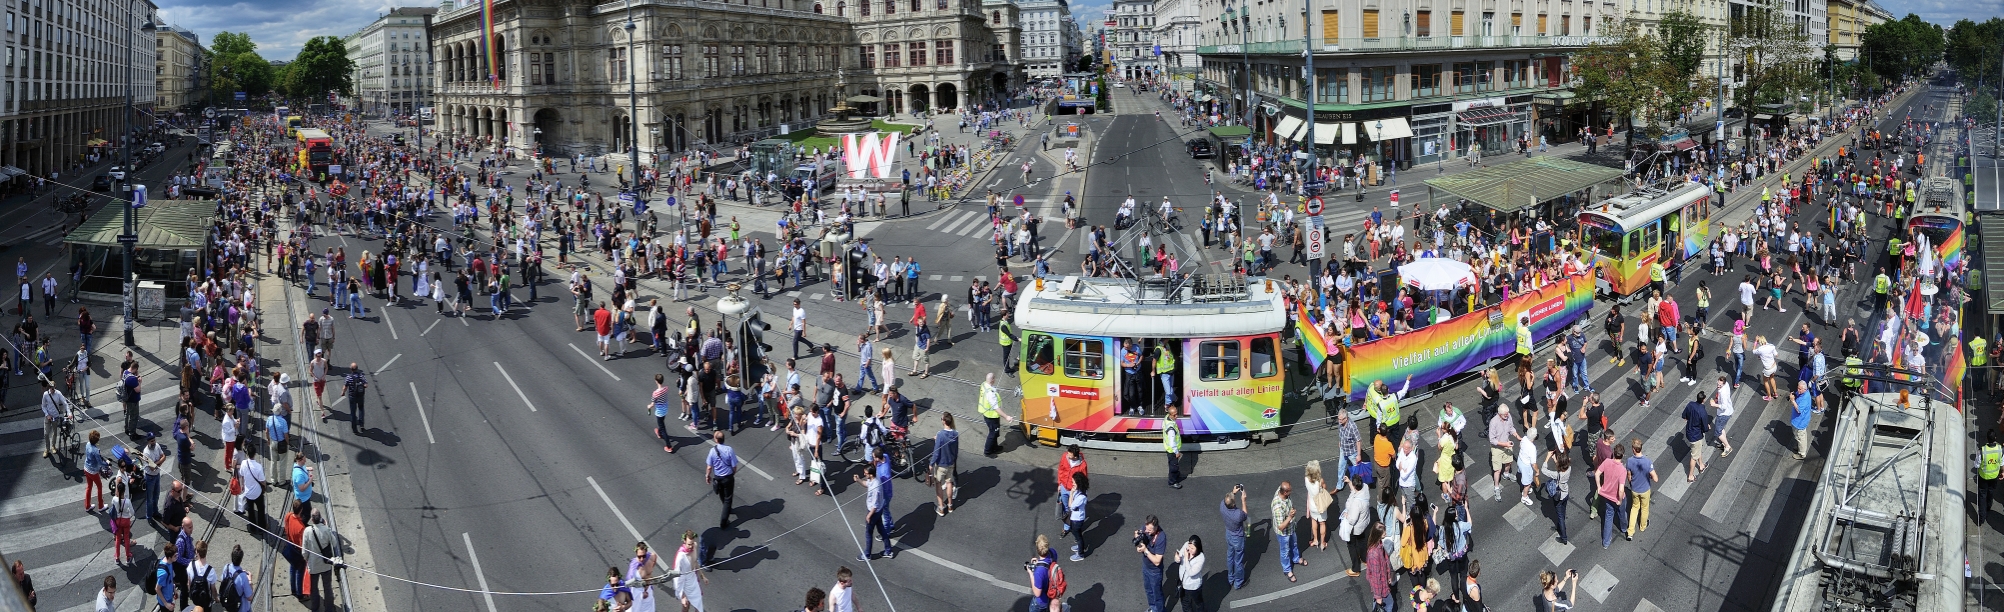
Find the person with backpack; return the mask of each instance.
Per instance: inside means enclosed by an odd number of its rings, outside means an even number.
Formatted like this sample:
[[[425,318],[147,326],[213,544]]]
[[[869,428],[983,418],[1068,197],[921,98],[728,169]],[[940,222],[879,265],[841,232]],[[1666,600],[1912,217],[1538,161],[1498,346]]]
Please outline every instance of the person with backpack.
[[[1057,561],[1055,551],[1051,548],[1048,536],[1040,534],[1035,537],[1036,557],[1024,563],[1033,595],[1028,608],[1029,612],[1048,612],[1054,605],[1062,602],[1066,587],[1063,571]]]
[[[325,524],[323,516],[317,508],[310,512],[310,524],[302,534],[301,547],[304,551],[314,604],[310,609],[319,610],[333,609],[333,586],[332,573],[335,567],[333,560],[340,552],[336,536]]]
[[[1553,519],[1559,545],[1565,545],[1569,543],[1566,514],[1570,492],[1569,482],[1570,478],[1571,458],[1569,454],[1549,450],[1538,467],[1545,481],[1538,488],[1538,494],[1554,504]]]
[[[194,558],[185,569],[187,578],[181,593],[183,607],[199,606],[203,610],[211,610],[214,602],[218,575],[215,568],[206,561],[208,542],[204,540],[195,542],[193,549]]]
[[[219,612],[251,612],[254,590],[252,586],[253,580],[242,566],[244,553],[242,545],[232,547],[229,564],[223,569],[220,579],[215,585],[217,592],[215,609]]]
[[[172,560],[175,556],[175,545],[171,542],[162,543],[160,555],[157,559],[152,578],[149,582],[151,594],[155,596],[156,609],[162,612],[174,612],[178,610],[175,592],[176,582]]]

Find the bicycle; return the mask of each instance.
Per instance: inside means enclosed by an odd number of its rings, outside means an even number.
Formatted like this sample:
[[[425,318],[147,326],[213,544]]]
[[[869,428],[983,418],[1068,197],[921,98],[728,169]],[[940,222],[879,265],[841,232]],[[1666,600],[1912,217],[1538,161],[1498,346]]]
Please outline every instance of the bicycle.
[[[88,396],[80,390],[77,367],[73,364],[64,368],[66,375],[65,390],[74,409],[88,410],[93,407]]]
[[[885,440],[878,446],[891,465],[893,476],[911,475],[915,478],[923,478],[924,470],[918,465],[914,450],[908,436],[908,430],[885,422]],[[845,463],[868,465],[869,459],[862,436],[858,435],[844,441],[837,452]]]

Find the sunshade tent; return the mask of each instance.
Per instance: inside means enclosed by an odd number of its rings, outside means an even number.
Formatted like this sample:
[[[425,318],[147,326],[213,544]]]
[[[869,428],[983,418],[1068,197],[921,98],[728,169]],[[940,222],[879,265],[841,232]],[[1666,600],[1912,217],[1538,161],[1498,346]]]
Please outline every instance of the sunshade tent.
[[[1573,161],[1555,156],[1540,156],[1502,163],[1424,181],[1431,190],[1443,192],[1501,212],[1512,212],[1524,209],[1619,178],[1624,174],[1620,169]]]
[[[1420,258],[1409,264],[1399,266],[1398,271],[1404,284],[1426,291],[1449,291],[1460,287],[1476,284],[1476,278],[1472,269],[1468,264],[1451,259],[1450,258]]]

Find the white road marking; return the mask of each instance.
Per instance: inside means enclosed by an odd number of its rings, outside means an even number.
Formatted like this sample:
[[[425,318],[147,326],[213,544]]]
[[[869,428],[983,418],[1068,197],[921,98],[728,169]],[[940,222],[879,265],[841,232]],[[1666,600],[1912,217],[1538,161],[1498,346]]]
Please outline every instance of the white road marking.
[[[1564,560],[1577,548],[1570,544],[1560,544],[1555,537],[1547,537],[1538,549],[1549,561],[1553,566],[1562,565]]]
[[[491,590],[482,570],[468,533],[463,532],[462,536],[472,565],[481,588],[483,598],[489,612],[497,612]]]
[[[526,396],[516,383],[499,362],[493,362],[497,369],[522,401],[525,403],[532,412],[538,412],[533,403]]]
[[[388,316],[389,312],[385,306],[384,308],[378,311],[381,319],[388,328],[394,340],[400,340],[391,320]]]
[[[630,536],[636,541],[647,542],[642,535],[612,501],[601,485],[596,482],[594,477],[588,476],[587,481],[594,489],[619,521],[629,532]],[[664,570],[671,569],[660,555],[655,555],[657,566]],[[658,550],[650,542],[647,549],[651,551]]]
[[[822,293],[815,293],[807,297],[811,300],[823,300],[827,294]]]
[[[413,393],[415,404],[420,415],[429,442],[435,445],[435,439],[429,423],[428,417],[423,407],[421,398],[414,382],[408,383]]]
[[[470,323],[467,322],[466,318],[463,314],[460,314],[453,317],[463,324],[463,326],[467,326],[470,327]]]
[[[420,335],[421,337],[428,334],[437,324],[444,319],[437,319],[430,325],[426,327],[424,331]]]
[[[1645,598],[1639,601],[1633,612],[1665,612],[1660,608]]]
[[[399,353],[386,362],[379,368],[375,372],[375,374],[380,374],[388,368],[403,355]]]
[[[42,546],[61,543],[78,534],[101,532],[103,521],[95,515],[85,515],[71,520],[0,534],[0,546],[18,556],[21,552]]]
[[[948,278],[948,282],[961,282],[965,280],[965,276],[961,275],[954,275]]]
[[[933,274],[934,275],[929,275],[928,280],[931,281],[940,281],[944,279],[943,275]]]
[[[1342,573],[1333,573],[1327,576],[1305,583],[1299,584],[1280,591],[1233,601],[1231,607],[1236,608],[1262,604],[1315,589],[1347,576]]]
[[[929,231],[936,229],[950,219],[957,218],[958,214],[944,214],[924,228]]]
[[[1604,603],[1606,598],[1620,581],[1617,577],[1603,567],[1597,564],[1580,580],[1582,589],[1599,603]]]
[[[573,343],[568,343],[568,346],[614,380],[621,381],[620,377],[613,373],[599,362],[602,361],[594,359],[587,353]]]
[[[906,547],[902,552],[916,556],[955,571],[980,580],[1002,589],[1021,594],[1032,594],[1029,586],[1004,581],[988,573],[976,570],[917,548]]]

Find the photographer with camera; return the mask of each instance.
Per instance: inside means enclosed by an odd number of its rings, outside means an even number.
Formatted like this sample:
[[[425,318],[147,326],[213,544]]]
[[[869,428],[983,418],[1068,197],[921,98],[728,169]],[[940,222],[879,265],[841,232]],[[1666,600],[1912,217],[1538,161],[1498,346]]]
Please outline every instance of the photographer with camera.
[[[1024,568],[1028,575],[1033,595],[1028,612],[1048,612],[1056,602],[1051,589],[1054,569],[1057,563],[1055,551],[1051,548],[1049,537],[1039,533],[1035,539],[1036,557],[1024,563]]]
[[[1550,570],[1542,571],[1539,576],[1542,592],[1533,598],[1534,612],[1566,612],[1572,608],[1577,589],[1578,575],[1577,570],[1568,568],[1562,578]]]
[[[1134,531],[1132,542],[1144,561],[1142,569],[1143,586],[1148,600],[1148,612],[1166,612],[1166,603],[1163,588],[1165,556],[1167,557],[1167,538],[1159,523],[1159,519],[1152,514],[1145,518],[1143,529]]]
[[[1246,493],[1243,484],[1238,484],[1228,493],[1220,504],[1220,512],[1226,528],[1226,561],[1228,582],[1234,590],[1242,588],[1246,582],[1244,558],[1245,548],[1246,526],[1248,519]]]

